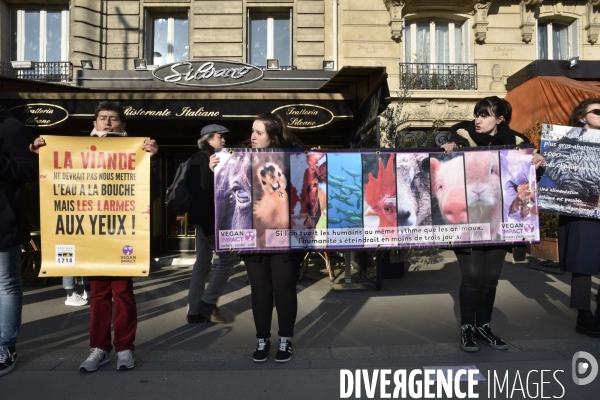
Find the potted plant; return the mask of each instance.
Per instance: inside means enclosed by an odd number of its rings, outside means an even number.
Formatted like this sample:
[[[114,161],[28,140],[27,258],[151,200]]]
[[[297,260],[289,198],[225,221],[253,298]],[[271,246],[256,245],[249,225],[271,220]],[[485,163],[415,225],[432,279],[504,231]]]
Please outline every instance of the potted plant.
[[[552,214],[540,213],[540,235],[541,239],[539,244],[530,244],[530,254],[533,256],[550,260],[554,262],[559,262],[558,243],[558,236],[557,232],[558,228],[558,215]]]

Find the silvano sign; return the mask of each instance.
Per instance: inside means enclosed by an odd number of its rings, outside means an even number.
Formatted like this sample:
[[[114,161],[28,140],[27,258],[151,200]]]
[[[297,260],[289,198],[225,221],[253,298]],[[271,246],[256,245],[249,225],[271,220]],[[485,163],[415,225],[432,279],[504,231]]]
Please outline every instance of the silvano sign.
[[[287,105],[276,108],[271,112],[279,114],[285,121],[288,128],[304,130],[321,128],[332,122],[334,118],[334,114],[327,108],[315,105],[305,104],[297,104],[293,105]]]
[[[17,119],[22,122],[25,126],[33,128],[43,128],[56,126],[66,121],[69,115],[68,111],[64,108],[53,104],[37,103],[17,106],[10,109],[11,114]]]
[[[221,87],[242,85],[254,82],[263,78],[263,70],[255,66],[244,63],[232,61],[188,60],[164,65],[154,69],[152,73],[155,78],[162,81],[176,85],[199,87]]]

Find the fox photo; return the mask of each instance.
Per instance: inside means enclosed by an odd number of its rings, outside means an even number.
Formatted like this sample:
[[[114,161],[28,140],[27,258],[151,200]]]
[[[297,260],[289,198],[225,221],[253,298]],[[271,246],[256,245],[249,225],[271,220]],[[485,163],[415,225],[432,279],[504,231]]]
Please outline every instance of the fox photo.
[[[327,225],[327,154],[323,153],[299,153],[290,155],[291,174],[290,191],[291,229],[326,229]]]

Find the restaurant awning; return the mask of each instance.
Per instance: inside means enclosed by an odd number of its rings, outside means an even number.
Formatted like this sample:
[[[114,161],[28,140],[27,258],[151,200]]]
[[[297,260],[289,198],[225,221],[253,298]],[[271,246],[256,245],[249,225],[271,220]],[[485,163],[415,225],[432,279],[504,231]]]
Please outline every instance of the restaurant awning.
[[[578,103],[587,98],[600,98],[600,82],[594,81],[579,81],[561,76],[537,76],[508,92],[505,98],[512,105],[513,111],[510,125],[512,129],[521,132],[532,126],[538,121],[542,123],[568,125],[569,118],[572,110]]]
[[[196,137],[201,126],[211,123],[225,124],[234,133],[230,142],[235,143],[248,135],[253,118],[269,110],[280,114],[290,129],[294,130],[306,145],[323,145],[327,147],[344,147],[389,104],[389,91],[384,67],[344,67],[338,71],[261,71],[250,65],[235,63],[237,70],[250,71],[241,78],[247,78],[247,83],[221,77],[211,82],[208,78],[187,80],[177,76],[177,82],[152,71],[79,71],[77,80],[81,86],[54,85],[4,77],[0,77],[0,102],[27,125],[36,130],[43,130],[45,134],[78,135],[89,131],[96,106],[102,100],[119,101],[124,108],[130,133],[134,135],[149,135],[160,139],[161,144],[169,145],[194,144],[190,136]],[[231,71],[226,61],[216,61],[210,65],[220,65],[219,71]]]

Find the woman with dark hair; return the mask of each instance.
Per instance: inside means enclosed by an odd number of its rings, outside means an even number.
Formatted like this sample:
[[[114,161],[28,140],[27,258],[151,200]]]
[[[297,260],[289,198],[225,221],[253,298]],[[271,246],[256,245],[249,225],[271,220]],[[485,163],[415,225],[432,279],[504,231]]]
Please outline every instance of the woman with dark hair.
[[[471,352],[478,351],[477,340],[497,349],[503,350],[508,348],[507,343],[492,332],[489,326],[499,279],[503,263],[509,247],[500,245],[492,245],[469,248],[459,248],[454,250],[461,269],[462,279],[459,294],[459,299],[461,315],[461,346],[464,351]],[[506,101],[495,96],[484,98],[478,101],[474,108],[475,120],[460,122],[450,128],[451,135],[448,143],[442,145],[446,153],[450,153],[458,147],[467,147],[509,145],[517,145],[530,142],[527,137],[510,129],[508,125],[511,119],[512,106]],[[539,154],[535,153],[531,161],[538,169],[545,161]]]
[[[276,357],[276,362],[286,362],[291,359],[292,351],[292,338],[297,312],[297,301],[296,284],[302,253],[263,253],[244,255],[243,259],[246,266],[251,287],[252,310],[257,333],[258,343],[252,359],[256,362],[266,362],[270,349],[271,324],[273,304],[277,312],[279,327],[278,333],[280,337]],[[280,117],[272,113],[261,114],[253,123],[251,136],[242,144],[256,149],[273,148],[293,148],[300,147],[300,141],[297,137],[287,130],[285,123]],[[216,154],[211,157],[210,166],[213,170],[220,159]]]
[[[596,275],[600,273],[600,248],[597,243],[600,236],[600,221],[596,219],[560,215],[558,225],[558,233],[559,255],[561,271],[572,272],[570,302],[570,307],[578,310],[576,332],[593,337],[600,337],[600,289],[596,295],[596,305],[595,315],[590,311],[591,295],[591,275]],[[600,130],[600,98],[585,99],[573,109],[569,122],[569,126]]]

